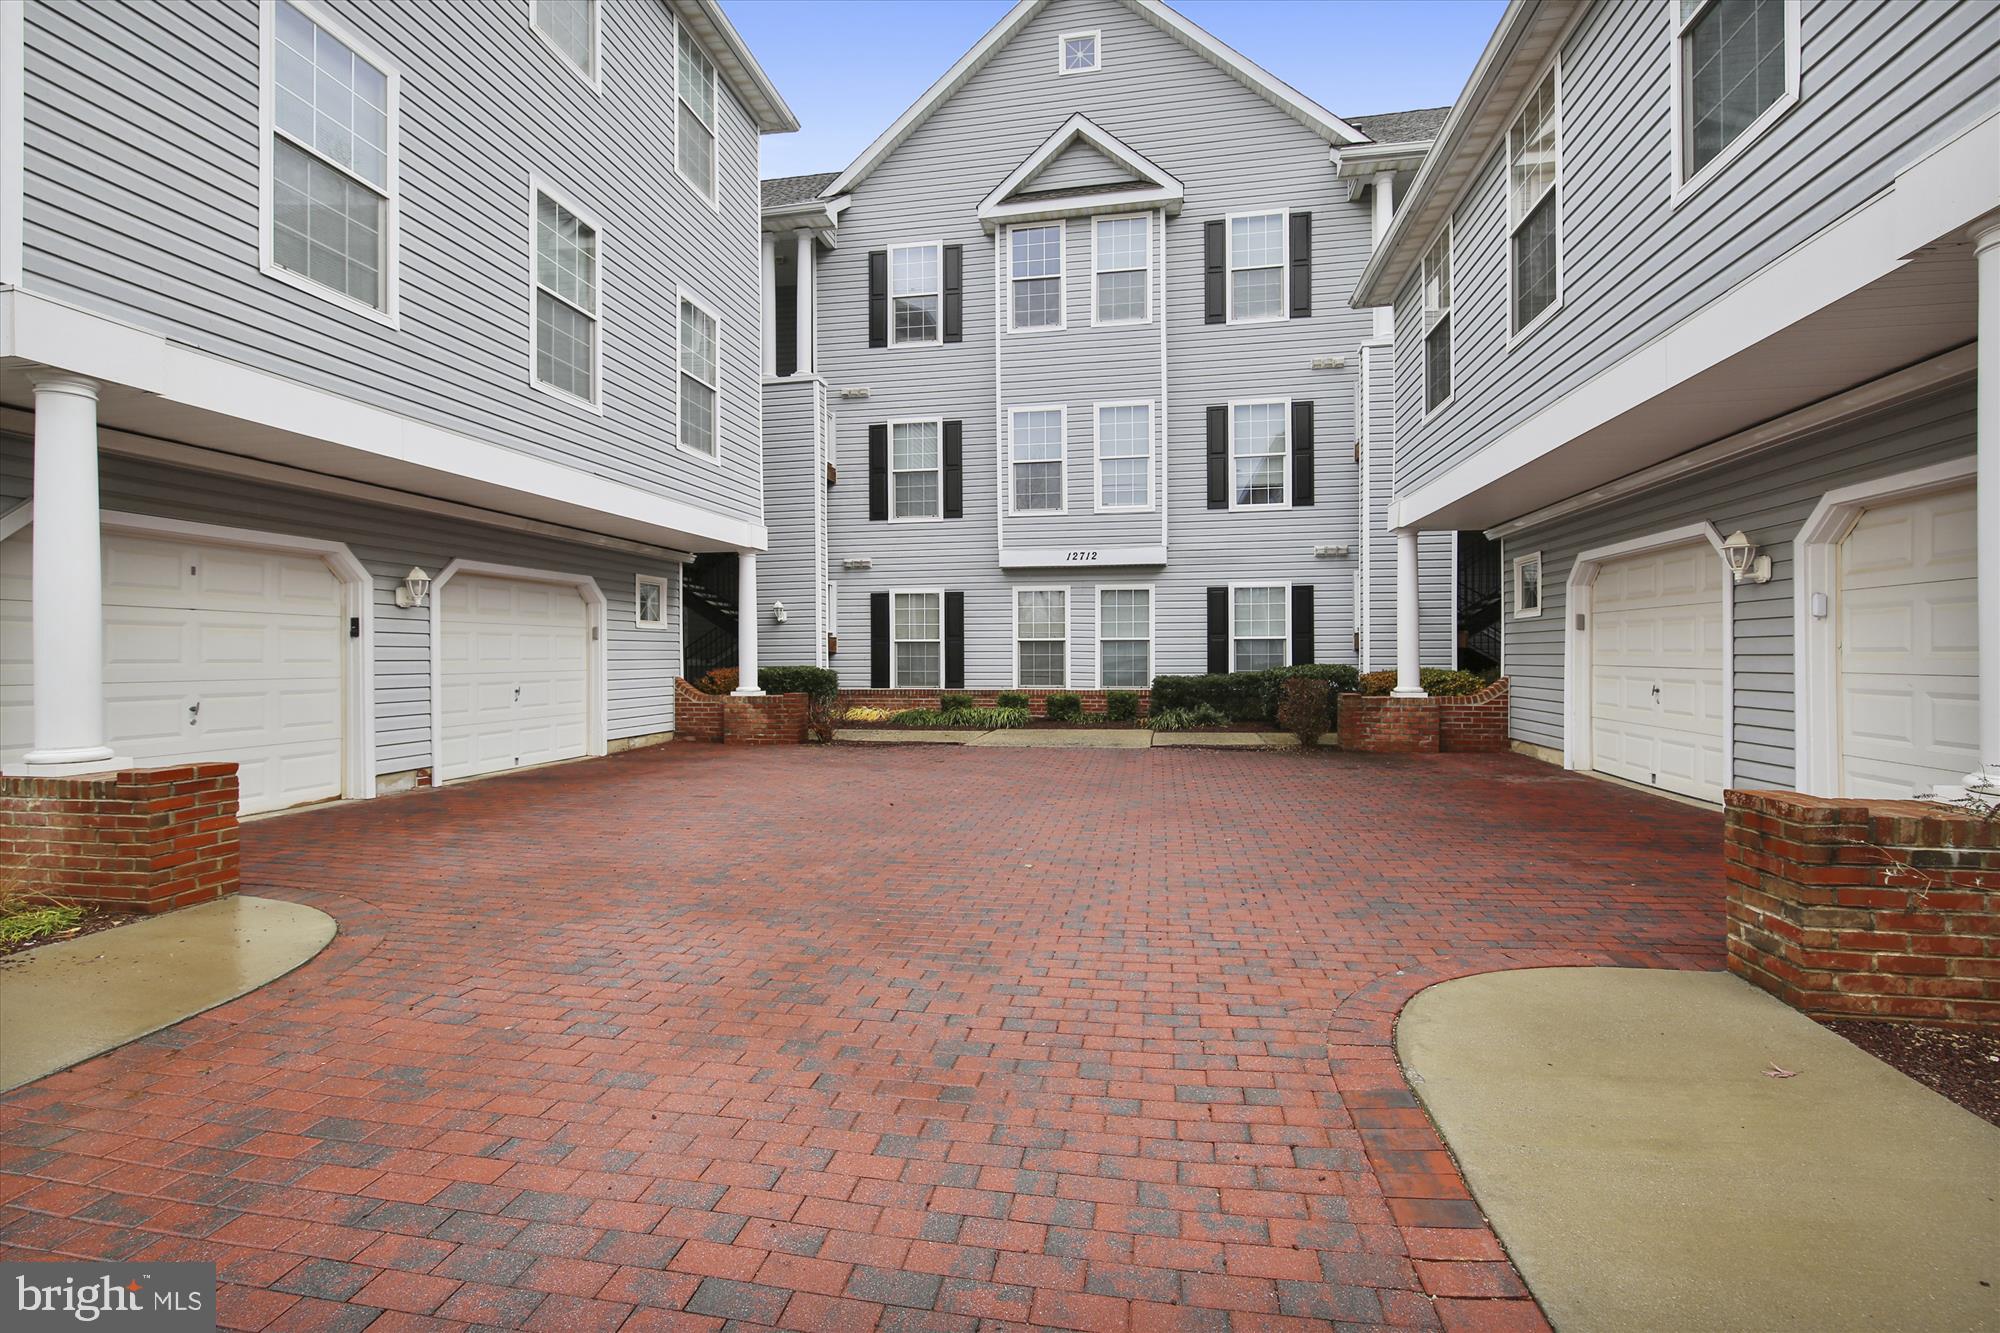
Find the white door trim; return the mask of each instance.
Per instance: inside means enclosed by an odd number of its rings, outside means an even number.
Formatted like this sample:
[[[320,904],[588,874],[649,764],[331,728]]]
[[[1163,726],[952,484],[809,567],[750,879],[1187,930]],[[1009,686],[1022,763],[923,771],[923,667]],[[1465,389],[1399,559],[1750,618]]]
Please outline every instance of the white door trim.
[[[1840,795],[1838,620],[1838,548],[1867,508],[1958,487],[1977,476],[1977,457],[1969,456],[1828,491],[1822,497],[1795,538],[1794,611],[1795,673],[1795,783],[1803,793],[1824,797]],[[1815,594],[1824,597],[1825,615],[1811,614]]]
[[[1564,768],[1587,771],[1594,767],[1592,728],[1592,654],[1589,622],[1594,584],[1602,565],[1616,559],[1706,540],[1721,561],[1723,539],[1713,524],[1701,521],[1642,537],[1589,549],[1577,555],[1566,583],[1564,653]],[[1722,737],[1726,788],[1735,785],[1733,662],[1733,578],[1722,581],[1722,668],[1723,716]]]
[[[342,798],[365,799],[376,795],[373,669],[374,657],[373,581],[371,575],[343,542],[155,516],[107,510],[100,512],[100,531],[181,537],[216,545],[319,556],[341,586],[341,614],[351,622],[358,622],[358,634],[349,634],[343,656]],[[0,516],[0,541],[33,525],[32,498]]]
[[[594,577],[589,575],[455,558],[433,579],[429,605],[429,632],[430,762],[433,784],[442,786],[443,690],[442,640],[443,634],[442,589],[459,574],[488,576],[574,587],[585,602],[589,639],[586,653],[589,675],[587,690],[586,756],[601,756],[608,753],[608,639],[607,602]]]

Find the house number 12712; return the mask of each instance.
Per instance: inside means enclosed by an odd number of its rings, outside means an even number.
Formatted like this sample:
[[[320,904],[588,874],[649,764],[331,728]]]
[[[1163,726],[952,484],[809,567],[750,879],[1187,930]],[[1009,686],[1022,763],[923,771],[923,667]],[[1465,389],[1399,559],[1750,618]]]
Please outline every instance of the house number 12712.
[[[1066,558],[1068,562],[1095,562],[1098,558],[1098,552],[1094,550],[1073,550],[1068,552]]]

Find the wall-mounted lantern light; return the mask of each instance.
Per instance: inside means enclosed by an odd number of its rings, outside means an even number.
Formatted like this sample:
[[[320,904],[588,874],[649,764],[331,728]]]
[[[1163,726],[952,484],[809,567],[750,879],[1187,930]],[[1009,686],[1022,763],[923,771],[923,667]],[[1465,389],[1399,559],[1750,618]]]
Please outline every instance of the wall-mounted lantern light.
[[[774,623],[783,624],[788,621],[788,613],[782,601],[774,601],[771,610],[771,615]]]
[[[1771,560],[1769,556],[1757,554],[1757,548],[1740,528],[1723,542],[1722,553],[1736,583],[1767,583],[1771,577]]]
[[[396,590],[396,601],[398,606],[404,608],[421,607],[427,605],[432,579],[422,567],[413,567]]]

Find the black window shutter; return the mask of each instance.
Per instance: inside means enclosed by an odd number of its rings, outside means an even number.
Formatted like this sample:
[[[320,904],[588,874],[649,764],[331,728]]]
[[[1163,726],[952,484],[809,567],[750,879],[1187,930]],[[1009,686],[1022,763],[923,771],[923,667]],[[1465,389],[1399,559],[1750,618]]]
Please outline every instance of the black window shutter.
[[[886,249],[868,252],[868,346],[873,347],[887,347],[888,340],[888,258]]]
[[[1230,486],[1228,447],[1228,407],[1214,404],[1206,409],[1207,507],[1211,509],[1227,509],[1229,504]]]
[[[963,298],[962,287],[963,247],[959,245],[946,245],[942,250],[943,318],[942,342],[957,343],[962,342],[962,310]]]
[[[1225,586],[1207,587],[1207,671],[1212,674],[1228,673],[1229,668],[1229,624],[1230,606],[1229,589]]]
[[[948,689],[963,689],[965,682],[965,654],[964,635],[965,627],[964,594],[962,590],[947,590],[944,595],[944,611],[945,657],[944,686]]]
[[[958,518],[963,516],[963,466],[962,421],[948,420],[943,423],[943,517]]]
[[[871,688],[887,688],[891,685],[890,664],[892,650],[890,598],[889,592],[875,592],[870,595],[870,658]]]
[[[1310,584],[1294,584],[1291,591],[1291,665],[1311,664],[1315,659],[1314,622],[1314,587]]]
[[[1310,213],[1292,213],[1290,217],[1290,316],[1295,319],[1312,315],[1312,219]]]
[[[1226,322],[1225,222],[1221,221],[1209,221],[1204,226],[1204,323],[1217,324]]]
[[[1311,506],[1315,503],[1314,488],[1315,460],[1314,451],[1314,429],[1315,417],[1314,402],[1308,401],[1294,401],[1291,411],[1292,455],[1291,502],[1294,507]]]
[[[886,423],[875,423],[868,427],[869,509],[869,521],[886,521],[889,516],[889,428]]]

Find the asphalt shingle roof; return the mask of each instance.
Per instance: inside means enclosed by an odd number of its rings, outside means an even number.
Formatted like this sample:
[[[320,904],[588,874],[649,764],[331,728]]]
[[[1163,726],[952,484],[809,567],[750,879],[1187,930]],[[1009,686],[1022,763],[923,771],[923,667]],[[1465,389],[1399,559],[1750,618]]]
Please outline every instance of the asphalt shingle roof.
[[[820,192],[838,178],[839,172],[826,172],[761,180],[762,204],[764,208],[778,207],[805,202],[818,196]]]
[[[1433,141],[1452,109],[1448,106],[1361,116],[1344,117],[1346,123],[1379,143],[1398,143]]]

